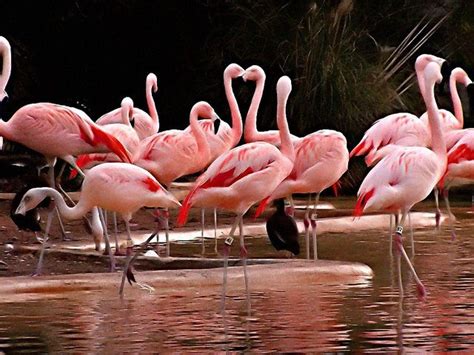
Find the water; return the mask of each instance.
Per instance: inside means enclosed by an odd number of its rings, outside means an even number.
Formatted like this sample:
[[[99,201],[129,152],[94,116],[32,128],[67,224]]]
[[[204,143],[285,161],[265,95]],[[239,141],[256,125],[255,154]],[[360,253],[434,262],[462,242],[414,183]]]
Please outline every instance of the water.
[[[386,231],[379,230],[342,235],[334,234],[320,235],[319,250],[321,258],[364,262],[373,268],[375,275],[371,280],[360,279],[351,284],[307,284],[294,287],[278,284],[268,289],[261,289],[255,285],[251,291],[252,309],[251,317],[247,317],[244,292],[238,288],[229,288],[225,320],[220,313],[220,291],[219,287],[157,290],[151,294],[143,293],[142,297],[119,299],[115,292],[80,291],[27,301],[0,303],[0,350],[6,353],[37,352],[62,353],[185,352],[246,351],[306,352],[339,351],[371,352],[436,351],[474,351],[474,243],[471,233],[473,229],[472,216],[467,208],[458,208],[455,212],[461,222],[458,226],[458,238],[453,242],[446,227],[439,233],[429,228],[416,230],[416,268],[429,293],[426,302],[417,301],[414,283],[406,269],[402,270],[406,296],[403,301],[399,300],[395,262],[388,255],[389,245]],[[252,256],[267,247],[265,239],[249,239]]]

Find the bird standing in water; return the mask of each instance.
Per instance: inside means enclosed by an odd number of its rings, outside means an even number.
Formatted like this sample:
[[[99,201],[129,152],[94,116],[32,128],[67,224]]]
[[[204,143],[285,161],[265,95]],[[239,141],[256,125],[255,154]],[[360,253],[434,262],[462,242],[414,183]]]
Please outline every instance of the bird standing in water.
[[[298,230],[297,225],[294,219],[286,213],[284,199],[278,199],[273,202],[276,207],[276,212],[267,220],[266,227],[267,233],[270,240],[275,249],[279,251],[282,250],[287,250],[295,255],[299,255],[300,249],[298,238]]]

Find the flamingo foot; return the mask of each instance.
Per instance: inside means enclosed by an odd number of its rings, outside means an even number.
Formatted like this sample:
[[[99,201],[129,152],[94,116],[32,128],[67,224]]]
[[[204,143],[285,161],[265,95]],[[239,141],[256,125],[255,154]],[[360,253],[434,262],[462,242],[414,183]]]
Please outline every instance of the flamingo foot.
[[[457,236],[455,231],[453,229],[451,232],[451,239],[452,241],[456,240]]]
[[[240,249],[240,258],[242,259],[247,258],[248,254],[248,252],[245,246],[241,246]]]
[[[427,294],[425,286],[421,283],[417,284],[417,297],[420,301],[424,301],[426,300],[426,296]]]
[[[437,211],[435,215],[435,223],[436,229],[439,229],[440,225],[440,221],[441,215],[439,211]]]
[[[307,230],[309,228],[310,222],[309,218],[305,217],[303,221],[304,223],[305,230]]]

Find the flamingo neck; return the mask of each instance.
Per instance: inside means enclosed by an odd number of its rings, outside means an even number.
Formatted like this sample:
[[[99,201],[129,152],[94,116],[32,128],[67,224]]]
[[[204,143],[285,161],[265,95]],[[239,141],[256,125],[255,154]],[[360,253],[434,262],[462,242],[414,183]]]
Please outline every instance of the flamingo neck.
[[[131,125],[130,121],[133,115],[133,106],[131,106],[128,102],[126,103],[122,103],[121,110],[121,114],[122,124],[126,125],[130,127],[131,127]]]
[[[432,143],[431,145],[432,149],[438,157],[444,161],[446,160],[447,153],[446,152],[446,145],[444,136],[441,124],[441,119],[437,103],[435,98],[434,91],[434,83],[426,90],[430,90],[424,94],[424,100],[427,108],[428,118],[432,139]]]
[[[149,114],[157,128],[156,129],[155,133],[159,131],[159,118],[156,107],[155,102],[153,98],[153,90],[154,82],[151,80],[147,80],[146,85],[146,97]]]
[[[277,123],[280,135],[281,144],[280,149],[281,153],[293,161],[295,160],[295,155],[294,146],[292,142],[286,115],[286,106],[289,95],[289,92],[278,97],[277,110]]]
[[[208,161],[211,157],[210,147],[208,142],[204,131],[198,121],[198,115],[197,108],[193,107],[190,114],[190,122],[191,132],[195,139],[197,144],[198,149],[198,153],[203,161]]]
[[[10,77],[11,73],[11,50],[10,46],[6,40],[2,40],[1,42],[0,40],[0,52],[2,56],[3,60],[2,72],[0,78],[0,92],[4,92]]]
[[[425,84],[423,76],[423,68],[419,65],[415,65],[415,70],[419,88],[419,89],[422,96],[423,98],[425,94]]]
[[[451,75],[449,84],[450,88],[452,102],[453,104],[454,114],[459,123],[459,128],[462,128],[464,123],[462,104],[459,95],[457,88],[457,83],[460,78],[456,75]]]
[[[232,142],[231,147],[235,147],[241,139],[243,129],[242,118],[239,107],[232,88],[232,78],[230,74],[224,72],[224,83],[225,91],[227,99],[231,113],[232,121]]]
[[[250,142],[257,141],[260,133],[257,129],[257,116],[260,103],[263,95],[263,91],[265,82],[265,76],[261,76],[256,82],[256,85],[254,94],[250,105],[248,111],[246,118],[244,132],[244,138],[246,142]]]
[[[65,203],[64,199],[60,193],[54,189],[47,187],[43,188],[38,188],[46,193],[46,197],[50,197],[53,198],[62,216],[63,216],[67,219],[74,220],[83,217],[90,209],[90,205],[89,207],[82,197],[74,207],[70,207]]]

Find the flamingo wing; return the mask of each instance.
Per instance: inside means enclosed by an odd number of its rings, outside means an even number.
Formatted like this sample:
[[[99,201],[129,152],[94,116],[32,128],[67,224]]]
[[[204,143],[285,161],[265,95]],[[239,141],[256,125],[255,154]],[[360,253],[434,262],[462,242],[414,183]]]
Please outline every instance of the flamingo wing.
[[[409,146],[425,146],[429,145],[429,136],[426,125],[419,119],[415,115],[407,113],[398,113],[387,116],[376,121],[365,133],[361,141],[350,153],[350,157],[363,155],[370,153],[375,153],[378,149],[390,144]]]

